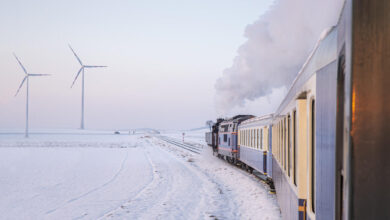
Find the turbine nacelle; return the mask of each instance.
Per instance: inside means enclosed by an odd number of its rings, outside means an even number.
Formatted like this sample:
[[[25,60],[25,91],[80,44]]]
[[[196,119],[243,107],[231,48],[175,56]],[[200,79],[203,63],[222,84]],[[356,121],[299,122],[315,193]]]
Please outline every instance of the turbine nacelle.
[[[25,76],[20,85],[15,95],[16,97],[24,83],[27,79],[28,77],[33,76],[48,76],[52,74],[40,74],[28,73],[26,69],[23,65],[19,59],[15,54],[15,53],[13,54],[23,71],[24,71],[25,75]]]
[[[81,60],[70,45],[68,45],[74,55],[78,61],[80,63],[81,67],[77,73],[75,78],[71,86],[71,88],[72,88],[76,81],[82,71],[84,71],[85,68],[104,68],[108,66],[104,66],[88,65],[84,65]]]

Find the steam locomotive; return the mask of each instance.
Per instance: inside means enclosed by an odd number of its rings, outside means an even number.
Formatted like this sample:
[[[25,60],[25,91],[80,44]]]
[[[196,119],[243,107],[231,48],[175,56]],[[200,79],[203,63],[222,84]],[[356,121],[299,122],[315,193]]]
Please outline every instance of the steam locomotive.
[[[347,0],[337,25],[333,27],[322,37],[293,82],[288,92],[274,114],[257,117],[250,115],[240,115],[227,119],[218,119],[206,137],[206,141],[213,149],[214,154],[232,163],[246,167],[250,171],[255,170],[263,174],[274,184],[283,219],[309,219],[313,220],[346,219],[390,219],[390,146],[390,21],[390,1]]]

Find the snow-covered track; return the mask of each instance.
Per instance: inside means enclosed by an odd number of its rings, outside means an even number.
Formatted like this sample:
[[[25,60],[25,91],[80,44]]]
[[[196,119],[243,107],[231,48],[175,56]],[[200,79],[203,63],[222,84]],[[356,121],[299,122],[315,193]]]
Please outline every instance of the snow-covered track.
[[[194,145],[187,143],[184,142],[184,143],[180,141],[169,137],[163,136],[155,136],[158,138],[168,143],[179,147],[197,154],[200,154],[201,150],[202,149]]]

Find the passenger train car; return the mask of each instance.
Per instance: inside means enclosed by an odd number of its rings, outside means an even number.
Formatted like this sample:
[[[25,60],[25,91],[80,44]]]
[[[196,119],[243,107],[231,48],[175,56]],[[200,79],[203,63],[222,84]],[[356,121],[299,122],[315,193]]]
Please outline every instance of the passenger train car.
[[[239,154],[238,159],[251,171],[253,168],[271,179],[272,177],[272,147],[271,143],[272,131],[272,115],[265,115],[267,116],[253,118],[243,121],[238,127],[238,144]]]
[[[294,81],[285,97],[273,115],[242,119],[233,123],[234,119],[220,122],[217,134],[220,140],[215,143],[218,153],[233,162],[258,171],[268,176],[274,184],[283,219],[339,220],[362,219],[390,219],[390,158],[390,35],[390,1],[346,0],[338,24],[325,32]],[[233,135],[238,132],[238,146],[234,149]]]

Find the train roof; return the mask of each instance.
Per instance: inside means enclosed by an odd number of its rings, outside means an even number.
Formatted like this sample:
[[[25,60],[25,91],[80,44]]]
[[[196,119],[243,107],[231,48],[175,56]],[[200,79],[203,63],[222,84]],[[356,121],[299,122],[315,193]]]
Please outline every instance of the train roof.
[[[268,114],[263,116],[251,118],[244,121],[239,125],[239,128],[244,128],[257,126],[261,126],[270,125],[272,122],[273,118],[273,114]]]
[[[291,85],[290,89],[275,113],[276,115],[280,113],[287,105],[293,99],[297,98],[296,96],[300,89],[310,77],[314,75],[316,71],[337,60],[337,30],[336,26],[334,26],[326,30],[325,30],[317,43],[310,55],[305,62]]]
[[[256,116],[250,115],[237,115],[233,117],[225,120],[222,122],[221,123],[221,124],[230,123],[238,122],[239,123],[247,119],[255,117]]]

